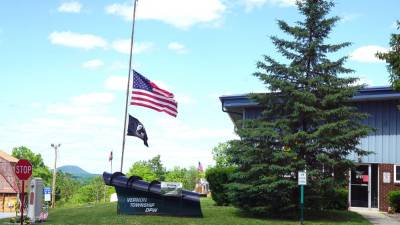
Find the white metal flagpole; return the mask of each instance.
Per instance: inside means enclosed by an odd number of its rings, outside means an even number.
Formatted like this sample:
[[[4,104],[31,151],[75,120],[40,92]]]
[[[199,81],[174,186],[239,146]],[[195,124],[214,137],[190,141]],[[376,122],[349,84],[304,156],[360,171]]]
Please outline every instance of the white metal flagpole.
[[[134,38],[135,19],[136,15],[136,9],[138,0],[133,0],[134,2],[133,15],[132,27],[131,36],[129,64],[128,79],[127,83],[126,98],[125,110],[124,123],[123,137],[122,146],[121,161],[121,165],[120,172],[122,172],[123,168],[124,151],[125,147],[126,129],[127,119],[128,103],[129,97],[130,85],[132,65],[133,42]]]

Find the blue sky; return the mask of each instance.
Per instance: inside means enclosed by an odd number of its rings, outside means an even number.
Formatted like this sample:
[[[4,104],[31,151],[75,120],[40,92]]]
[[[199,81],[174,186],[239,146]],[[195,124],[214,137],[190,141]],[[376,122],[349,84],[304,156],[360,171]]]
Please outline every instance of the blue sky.
[[[16,1],[7,0],[0,2],[0,106],[0,149],[10,153],[13,147],[24,145],[43,156],[45,163],[52,167],[54,152],[50,147],[50,143],[62,143],[58,165],[77,165],[90,172],[99,173],[109,169],[108,156],[110,150],[114,151],[113,169],[119,169],[120,161],[125,91],[128,68],[132,2],[115,0],[99,1],[80,0],[76,1]],[[222,95],[264,91],[263,85],[250,74],[256,71],[255,63],[265,54],[280,58],[268,37],[274,35],[286,37],[277,27],[276,20],[283,19],[291,23],[302,19],[291,0],[139,0],[135,36],[134,68],[151,80],[175,94],[179,105],[177,118],[141,107],[129,107],[129,113],[137,118],[144,124],[148,134],[150,147],[146,148],[138,138],[127,137],[124,165],[124,172],[137,160],[146,160],[158,154],[167,168],[196,166],[199,160],[206,166],[213,164],[211,149],[220,142],[235,138],[231,121],[222,111],[218,97]],[[396,32],[394,22],[399,16],[400,1],[357,0],[351,1],[339,0],[331,14],[342,17],[330,36],[330,43],[349,41],[354,44],[331,57],[349,55],[347,66],[355,70],[354,76],[360,77],[362,83],[374,86],[388,85],[388,74],[384,64],[372,56],[377,50],[386,51],[391,33]]]

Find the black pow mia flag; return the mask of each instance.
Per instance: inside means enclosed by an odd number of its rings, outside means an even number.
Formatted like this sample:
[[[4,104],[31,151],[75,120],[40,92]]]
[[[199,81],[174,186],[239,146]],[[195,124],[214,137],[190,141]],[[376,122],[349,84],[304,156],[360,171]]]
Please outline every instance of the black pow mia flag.
[[[148,141],[148,139],[146,131],[143,125],[139,120],[134,117],[130,115],[129,116],[129,121],[127,133],[128,136],[135,136],[143,140],[144,144],[144,145],[148,147],[147,139]]]

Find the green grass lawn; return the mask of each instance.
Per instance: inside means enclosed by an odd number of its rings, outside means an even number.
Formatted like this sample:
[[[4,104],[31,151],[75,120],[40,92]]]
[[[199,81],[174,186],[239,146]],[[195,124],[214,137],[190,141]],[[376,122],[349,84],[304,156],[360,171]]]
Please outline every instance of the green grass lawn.
[[[62,225],[66,224],[75,225],[117,225],[121,224],[132,225],[237,225],[251,225],[294,224],[298,225],[300,221],[292,220],[282,220],[266,219],[252,218],[241,216],[238,210],[232,207],[220,207],[214,206],[214,202],[210,199],[202,199],[201,204],[204,218],[187,218],[163,216],[138,216],[116,215],[116,204],[100,204],[89,206],[57,208],[49,211],[49,220],[42,225]],[[328,212],[324,212],[323,215],[312,215],[313,220],[307,220],[307,213],[305,224],[330,224],[365,225],[370,223],[357,214],[352,212],[342,211],[332,211]]]

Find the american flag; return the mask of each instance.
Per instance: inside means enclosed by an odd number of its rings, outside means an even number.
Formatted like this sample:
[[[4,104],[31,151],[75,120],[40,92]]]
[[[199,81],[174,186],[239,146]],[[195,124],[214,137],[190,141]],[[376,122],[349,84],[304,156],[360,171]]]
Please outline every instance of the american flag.
[[[113,152],[111,150],[109,157],[109,161],[112,161],[113,159]]]
[[[139,73],[133,70],[133,85],[131,101],[130,105],[134,105],[146,107],[155,110],[159,112],[164,112],[172,116],[177,117],[177,103],[174,99],[174,95],[167,91],[160,88],[155,84]]]
[[[198,172],[203,173],[204,172],[203,167],[200,161],[198,163]]]

